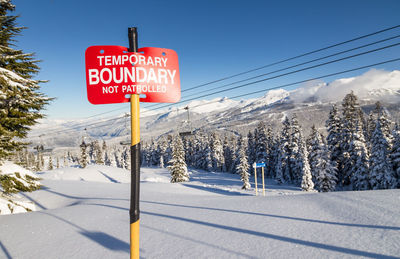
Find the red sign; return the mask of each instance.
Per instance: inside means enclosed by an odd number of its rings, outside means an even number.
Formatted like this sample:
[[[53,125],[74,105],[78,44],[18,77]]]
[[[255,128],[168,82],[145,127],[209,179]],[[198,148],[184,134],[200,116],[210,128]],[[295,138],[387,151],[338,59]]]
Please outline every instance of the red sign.
[[[151,102],[172,103],[180,101],[180,82],[178,60],[177,54],[174,50],[151,47],[138,48],[138,52],[128,52],[127,47],[117,46],[90,46],[85,53],[87,90],[88,100],[93,104],[121,103],[130,101],[129,96],[132,94],[141,94],[140,102]]]

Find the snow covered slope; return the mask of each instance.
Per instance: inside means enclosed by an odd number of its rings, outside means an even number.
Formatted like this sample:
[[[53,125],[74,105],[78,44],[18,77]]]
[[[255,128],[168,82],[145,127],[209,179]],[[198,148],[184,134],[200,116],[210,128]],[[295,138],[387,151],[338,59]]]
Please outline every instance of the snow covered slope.
[[[400,225],[400,190],[323,193],[304,193],[294,186],[278,186],[271,180],[267,180],[267,196],[255,196],[253,190],[247,191],[240,190],[241,184],[238,175],[192,171],[190,183],[169,184],[169,174],[165,169],[153,168],[142,168],[141,183],[141,215],[140,252],[142,258],[394,258],[400,255],[399,237]],[[125,182],[127,171],[104,166],[93,166],[87,169],[68,168],[42,173],[45,188],[27,195],[41,209],[35,212],[0,216],[0,258],[127,258],[129,254],[129,200],[130,184]]]

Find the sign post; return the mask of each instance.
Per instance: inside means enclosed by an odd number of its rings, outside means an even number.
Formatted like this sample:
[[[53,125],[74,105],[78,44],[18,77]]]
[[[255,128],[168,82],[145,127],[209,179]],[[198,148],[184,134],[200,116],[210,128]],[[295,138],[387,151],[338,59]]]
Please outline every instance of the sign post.
[[[139,259],[139,240],[140,212],[139,208],[140,186],[140,107],[139,94],[131,94],[130,99],[131,123],[131,181],[130,214],[130,254],[131,259]],[[138,46],[137,28],[128,28],[129,48],[129,52],[137,52]]]
[[[254,163],[253,166],[255,171],[255,175],[256,195],[258,194],[257,183],[257,168],[261,167],[262,171],[262,180],[263,192],[263,196],[265,196],[265,186],[264,175],[264,171],[265,163],[263,162],[259,163]]]
[[[178,102],[181,96],[180,87],[178,56],[174,50],[161,48],[147,47],[138,49],[137,27],[128,28],[129,48],[118,46],[91,46],[87,48],[85,53],[86,75],[86,80],[88,100],[93,104],[101,104],[130,102],[131,120],[131,185],[130,208],[129,212],[130,216],[130,258],[139,259],[139,230],[140,214],[139,205],[140,181],[140,102],[173,103]]]
[[[256,196],[258,195],[258,191],[257,176],[257,164],[255,163],[253,164],[254,170],[255,186],[255,194]]]
[[[263,192],[263,196],[265,196],[265,188],[264,173],[264,167],[261,167],[262,171],[262,182]]]

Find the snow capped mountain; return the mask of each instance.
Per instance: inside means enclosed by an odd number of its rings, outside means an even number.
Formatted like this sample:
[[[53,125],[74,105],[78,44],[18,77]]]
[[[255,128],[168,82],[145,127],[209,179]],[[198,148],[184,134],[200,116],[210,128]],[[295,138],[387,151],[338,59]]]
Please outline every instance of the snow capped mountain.
[[[210,100],[196,100],[191,102],[186,106],[190,107],[190,111],[197,113],[203,113],[207,112],[210,113],[223,110],[230,109],[238,105],[239,101],[232,100],[227,97],[223,97],[221,98],[217,98]]]
[[[258,98],[243,100],[233,100],[225,97],[208,100],[196,100],[181,106],[164,110],[152,110],[141,109],[141,133],[142,139],[156,138],[161,135],[189,130],[190,126],[194,130],[212,130],[229,131],[235,133],[244,133],[253,127],[262,120],[277,132],[280,128],[282,119],[286,116],[296,113],[303,128],[306,132],[314,124],[323,129],[332,104],[341,102],[345,95],[353,91],[358,97],[366,112],[372,109],[376,101],[381,101],[395,120],[400,118],[399,106],[400,100],[400,71],[386,71],[373,69],[359,76],[339,79],[329,83],[321,81],[311,81],[294,90],[277,89],[266,92],[264,96]],[[44,134],[41,141],[51,146],[76,146],[86,134],[91,138],[119,141],[128,139],[130,132],[129,118],[125,118],[122,114],[116,118],[92,118],[88,120],[48,120],[34,127],[31,136],[37,136],[32,142],[38,142],[38,135]],[[189,106],[190,124],[187,120],[187,112],[184,108]],[[89,126],[95,122],[95,127]],[[50,134],[46,134],[49,130]]]
[[[275,103],[284,101],[290,94],[290,92],[283,89],[278,89],[276,90],[272,90],[268,91],[265,95],[250,102],[241,110],[244,112],[248,112],[257,108],[264,107]]]

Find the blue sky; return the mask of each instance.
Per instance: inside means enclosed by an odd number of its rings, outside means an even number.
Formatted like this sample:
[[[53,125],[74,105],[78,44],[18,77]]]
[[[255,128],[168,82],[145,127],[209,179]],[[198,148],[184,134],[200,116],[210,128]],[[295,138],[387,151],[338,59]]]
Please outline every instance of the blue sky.
[[[30,1],[24,0],[14,0],[19,25],[28,27],[18,39],[17,46],[27,52],[35,52],[38,59],[43,60],[38,78],[51,81],[43,85],[42,91],[49,96],[57,98],[45,111],[49,118],[82,118],[120,108],[129,111],[129,104],[93,105],[87,101],[86,92],[84,54],[86,48],[93,45],[128,45],[127,28],[137,26],[139,33],[139,47],[159,47],[172,49],[178,52],[182,90],[227,76],[254,68],[399,24],[400,1],[394,0],[377,1],[373,0],[303,1],[182,1],[121,1],[89,0],[85,1],[41,0]],[[216,96],[232,96],[339,71],[393,58],[400,57],[400,47],[398,46],[381,52],[255,85],[250,86],[237,91],[227,92]],[[237,80],[283,67],[399,34],[398,29],[319,54],[243,76]],[[399,69],[400,61],[376,68],[389,70]],[[370,48],[371,49],[399,42],[398,39]],[[222,83],[199,89],[218,89]],[[356,76],[364,71],[359,71],[338,77]],[[121,109],[113,114],[125,112]],[[328,78],[324,81],[330,81],[336,78]],[[145,108],[149,104],[141,104]]]

